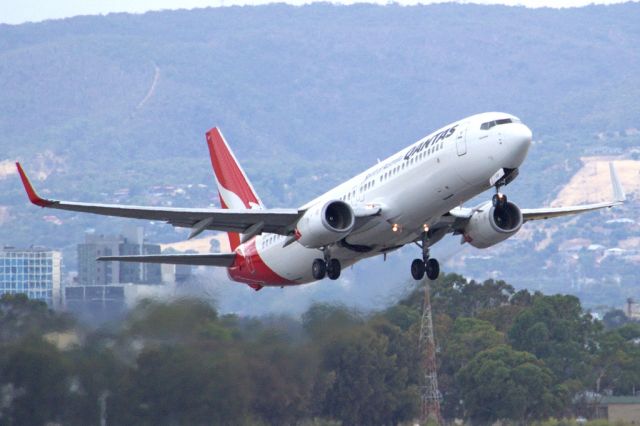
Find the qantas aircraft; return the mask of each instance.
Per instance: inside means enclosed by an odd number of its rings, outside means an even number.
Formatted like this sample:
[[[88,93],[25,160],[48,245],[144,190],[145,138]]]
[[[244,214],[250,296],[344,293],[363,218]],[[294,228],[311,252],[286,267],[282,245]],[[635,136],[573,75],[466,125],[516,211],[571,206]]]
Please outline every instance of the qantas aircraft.
[[[67,202],[41,198],[34,190],[20,164],[16,164],[25,189],[31,202],[41,207],[166,222],[174,226],[191,228],[190,239],[207,230],[227,231],[232,253],[119,256],[102,257],[98,260],[202,265],[226,267],[230,278],[258,290],[265,286],[283,286],[307,283],[328,277],[334,280],[340,276],[341,269],[362,259],[391,252],[407,244],[415,243],[420,249],[420,257],[412,261],[410,271],[414,279],[435,279],[439,274],[439,261],[430,257],[429,248],[447,234],[461,235],[462,241],[478,248],[490,247],[516,234],[525,222],[585,212],[617,205],[626,201],[613,164],[610,168],[614,199],[609,202],[558,208],[519,209],[500,189],[515,179],[531,145],[532,131],[516,117],[506,113],[491,112],[475,115],[445,126],[297,209],[269,209],[264,206],[218,128],[214,128],[205,133],[216,180],[222,209],[153,207]],[[496,188],[492,199],[473,208],[462,207],[463,203],[491,188]]]

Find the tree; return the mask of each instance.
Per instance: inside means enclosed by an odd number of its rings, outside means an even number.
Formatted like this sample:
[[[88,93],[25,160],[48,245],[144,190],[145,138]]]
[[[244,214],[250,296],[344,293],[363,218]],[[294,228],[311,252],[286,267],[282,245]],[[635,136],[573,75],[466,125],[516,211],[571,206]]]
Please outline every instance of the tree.
[[[504,343],[505,339],[504,334],[496,331],[492,324],[478,319],[460,317],[454,322],[451,332],[443,336],[443,350],[438,358],[440,365],[438,373],[440,389],[443,394],[443,407],[445,417],[454,418],[463,416],[462,408],[460,404],[461,397],[460,392],[460,387],[455,380],[456,373],[465,366],[480,352]]]
[[[7,352],[3,354],[0,366],[0,389],[10,389],[9,405],[1,411],[0,423],[9,425],[34,424],[44,424],[48,422],[63,422],[66,408],[70,406],[70,392],[71,366],[68,359],[52,345],[38,338],[25,340],[8,348]]]
[[[600,392],[606,388],[615,394],[632,394],[635,389],[640,382],[640,349],[631,341],[622,335],[626,333],[620,333],[621,328],[603,333],[598,337],[597,344],[598,349],[593,358],[593,362],[592,373],[594,377],[596,392]]]
[[[232,338],[228,331],[218,323],[218,316],[216,310],[210,305],[204,301],[193,299],[180,299],[171,303],[164,303],[148,300],[141,302],[129,315],[125,323],[125,334],[131,337],[141,336],[150,341],[173,342],[182,342],[190,340],[213,339],[227,339]]]
[[[253,398],[251,404],[252,411],[256,417],[269,424],[277,425],[298,424],[302,419],[311,417],[314,399],[323,398],[324,394],[314,394],[315,381],[319,374],[319,360],[314,347],[291,345],[283,336],[276,332],[263,332],[261,338],[247,348],[251,355],[246,362],[251,383]]]
[[[36,300],[31,300],[24,294],[5,294],[0,296],[0,344],[7,343],[18,340],[27,336],[41,336],[47,332],[67,330],[76,324],[71,317],[65,314],[53,311],[52,309],[48,308],[45,302]]]
[[[514,349],[531,352],[551,368],[557,378],[562,381],[574,379],[583,380],[589,372],[589,360],[590,354],[594,349],[594,339],[600,328],[598,324],[594,322],[591,316],[583,313],[579,299],[574,296],[559,295],[549,296],[536,295],[532,306],[523,310],[515,319],[513,325],[508,333],[509,340]]]
[[[223,425],[243,424],[249,412],[249,404],[253,395],[247,373],[245,360],[240,352],[212,353],[197,350],[185,345],[165,345],[144,350],[140,353],[135,367],[130,373],[131,377],[120,395],[116,396],[111,416],[116,424],[170,425],[179,424],[202,425],[216,424]]]
[[[364,322],[357,312],[344,306],[338,305],[339,306],[321,303],[315,303],[302,315],[302,321],[304,329],[312,338],[321,340],[327,336],[333,334],[338,330],[356,326]]]
[[[323,410],[324,415],[341,420],[344,425],[357,425],[368,424],[391,425],[410,418],[415,412],[410,408],[418,398],[417,388],[407,386],[408,373],[406,367],[399,364],[395,355],[389,353],[389,340],[384,336],[376,333],[365,327],[360,327],[341,334],[334,343],[325,348],[323,356],[324,367],[331,372],[334,379],[326,394]]]
[[[619,309],[614,309],[605,313],[603,319],[603,323],[606,329],[610,329],[620,327],[626,324],[631,321],[624,312],[623,310]]]
[[[460,316],[472,317],[476,316],[482,311],[507,304],[514,291],[512,286],[503,281],[486,280],[482,284],[473,280],[469,281],[461,275],[455,274],[444,274],[431,284],[431,301],[435,314],[444,313],[454,319]],[[421,283],[412,293],[399,303],[413,307],[419,311],[422,305],[424,287]]]
[[[508,345],[499,345],[479,353],[464,367],[457,374],[465,411],[465,417],[475,422],[486,423],[507,419],[528,422],[535,419],[543,419],[553,414],[562,406],[564,394],[561,388],[553,389],[553,373],[532,354],[513,350]]]
[[[454,323],[452,335],[448,336],[445,355],[444,358],[454,371],[461,369],[467,364],[479,353],[485,350],[499,345],[504,344],[505,338],[504,334],[499,332],[488,322],[473,318],[458,318]]]

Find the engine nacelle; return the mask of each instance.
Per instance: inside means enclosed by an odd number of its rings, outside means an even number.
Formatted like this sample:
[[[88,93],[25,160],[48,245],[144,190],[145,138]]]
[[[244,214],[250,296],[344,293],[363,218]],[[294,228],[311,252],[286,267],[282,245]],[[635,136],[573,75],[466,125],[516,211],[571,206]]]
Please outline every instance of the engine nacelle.
[[[304,246],[310,248],[319,248],[336,242],[348,235],[353,229],[355,221],[355,216],[352,209],[349,204],[339,200],[332,200],[323,204],[319,204],[310,208],[297,223],[296,234],[297,241]]]
[[[518,206],[508,201],[505,206],[500,208],[494,207],[490,201],[484,206],[473,214],[464,230],[464,238],[468,243],[477,248],[487,248],[507,239],[508,238],[518,232],[523,222],[523,216]]]

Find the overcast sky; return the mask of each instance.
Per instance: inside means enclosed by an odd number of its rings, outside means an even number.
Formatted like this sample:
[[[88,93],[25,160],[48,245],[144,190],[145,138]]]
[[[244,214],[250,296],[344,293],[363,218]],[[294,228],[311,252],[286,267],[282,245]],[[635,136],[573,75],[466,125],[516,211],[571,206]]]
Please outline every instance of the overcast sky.
[[[16,24],[69,17],[79,15],[85,15],[106,14],[112,12],[142,13],[149,10],[201,8],[211,6],[252,5],[272,3],[268,0],[0,0],[0,23]],[[523,5],[529,7],[577,7],[595,3],[602,4],[624,3],[629,0],[472,0],[456,0],[460,3]],[[404,5],[446,2],[442,0],[396,0],[396,2]],[[292,4],[300,5],[310,3],[312,0],[279,0]],[[333,3],[350,4],[363,1],[353,0],[341,0]],[[387,3],[387,0],[370,0],[365,3]]]

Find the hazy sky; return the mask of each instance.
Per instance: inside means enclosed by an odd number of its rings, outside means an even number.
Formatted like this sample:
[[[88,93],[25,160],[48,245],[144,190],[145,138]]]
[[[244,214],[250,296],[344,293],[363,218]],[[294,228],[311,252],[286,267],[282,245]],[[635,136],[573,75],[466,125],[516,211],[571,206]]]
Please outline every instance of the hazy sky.
[[[188,9],[212,6],[247,5],[253,5],[271,3],[271,0],[0,0],[0,23],[17,24],[30,21],[35,22],[50,19],[55,19],[81,15],[87,15],[104,14],[112,12],[119,12],[140,13],[151,10],[174,9]],[[522,5],[529,7],[577,7],[595,3],[602,4],[624,3],[629,0],[455,0],[459,3]],[[452,0],[396,0],[395,2],[406,5],[445,2]],[[300,5],[310,3],[312,0],[279,0],[292,4]],[[355,0],[334,1],[334,3],[350,4],[363,1]],[[387,0],[370,0],[366,3],[387,3]]]

